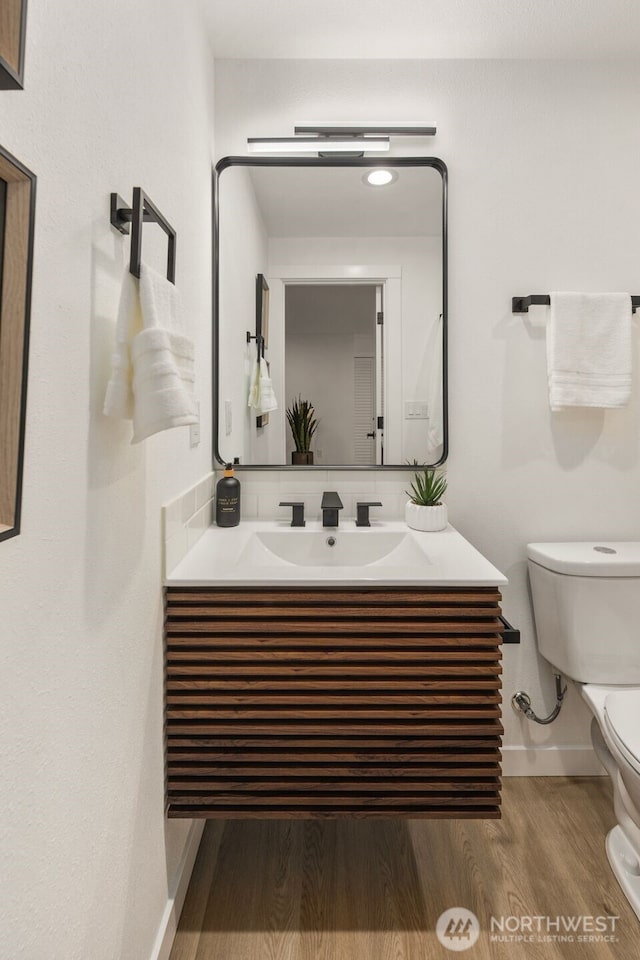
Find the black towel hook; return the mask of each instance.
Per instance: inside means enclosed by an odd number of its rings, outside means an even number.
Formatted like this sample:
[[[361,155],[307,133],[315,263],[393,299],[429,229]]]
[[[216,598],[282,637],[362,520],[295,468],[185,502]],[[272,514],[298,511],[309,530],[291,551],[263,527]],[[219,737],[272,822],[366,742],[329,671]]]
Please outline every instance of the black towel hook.
[[[131,224],[131,243],[130,272],[139,279],[140,275],[142,236],[143,222],[156,222],[168,236],[167,280],[175,284],[176,238],[176,232],[156,206],[140,187],[133,187],[133,207],[127,207],[125,201],[116,193],[110,193],[110,222],[119,232],[125,235],[129,234]]]
[[[264,343],[264,337],[260,334],[256,334],[252,335],[250,331],[246,331],[246,342],[249,343],[253,340],[256,341],[258,360],[262,357],[264,357],[265,344]]]

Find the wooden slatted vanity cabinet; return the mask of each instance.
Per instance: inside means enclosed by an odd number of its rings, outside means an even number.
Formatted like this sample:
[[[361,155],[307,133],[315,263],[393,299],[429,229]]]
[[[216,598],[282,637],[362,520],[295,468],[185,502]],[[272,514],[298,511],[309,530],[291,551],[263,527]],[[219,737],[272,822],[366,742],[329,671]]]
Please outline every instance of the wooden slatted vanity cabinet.
[[[167,805],[169,817],[242,818],[377,817],[436,818],[496,818],[500,816],[501,656],[500,592],[496,587],[387,587],[329,588],[194,587],[166,586],[165,591],[166,720]]]

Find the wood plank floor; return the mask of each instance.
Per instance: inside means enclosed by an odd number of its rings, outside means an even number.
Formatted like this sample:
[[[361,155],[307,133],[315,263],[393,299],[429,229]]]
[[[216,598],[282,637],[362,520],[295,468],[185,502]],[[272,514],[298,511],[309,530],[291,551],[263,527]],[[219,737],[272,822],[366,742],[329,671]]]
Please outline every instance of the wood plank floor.
[[[438,960],[455,955],[439,943],[434,930],[439,914],[452,907],[466,907],[477,915],[482,929],[476,943],[463,954],[473,960],[634,960],[640,956],[640,923],[621,892],[606,860],[604,835],[614,824],[609,778],[548,778],[505,778],[502,821],[387,820],[383,821],[208,821],[170,960]],[[490,917],[572,916],[617,916],[613,942],[544,942],[545,933],[534,933],[533,943],[491,941]]]

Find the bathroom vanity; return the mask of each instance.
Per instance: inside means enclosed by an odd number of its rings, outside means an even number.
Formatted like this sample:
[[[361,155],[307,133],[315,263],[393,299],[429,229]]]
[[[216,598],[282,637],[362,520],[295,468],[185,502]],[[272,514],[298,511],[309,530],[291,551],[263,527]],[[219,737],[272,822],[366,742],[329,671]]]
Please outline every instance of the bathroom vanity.
[[[279,522],[254,521],[233,530],[209,529],[165,581],[166,641],[166,744],[168,813],[170,817],[245,818],[331,817],[490,818],[500,817],[500,656],[501,631],[499,586],[507,580],[452,527],[437,534],[410,532],[403,523],[381,523],[368,530],[337,530],[330,539],[318,524],[296,531]]]

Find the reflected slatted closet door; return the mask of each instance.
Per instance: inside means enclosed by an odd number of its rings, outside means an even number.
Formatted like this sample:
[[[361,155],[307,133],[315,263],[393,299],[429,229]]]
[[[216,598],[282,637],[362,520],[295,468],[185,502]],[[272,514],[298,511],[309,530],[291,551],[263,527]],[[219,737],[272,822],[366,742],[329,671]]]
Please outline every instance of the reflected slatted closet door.
[[[500,817],[501,657],[500,593],[496,588],[221,589],[177,588],[165,589],[166,725],[167,804],[169,817],[248,818],[370,817],[493,818]]]

